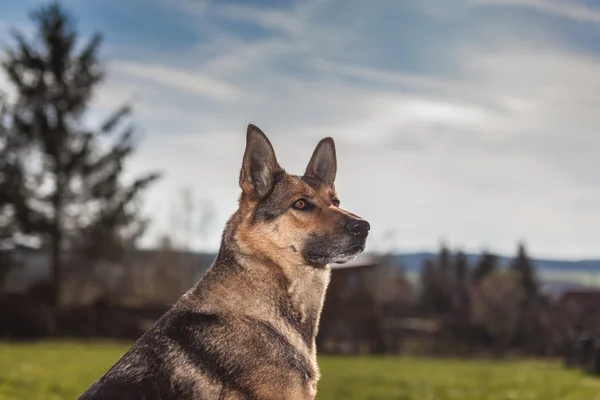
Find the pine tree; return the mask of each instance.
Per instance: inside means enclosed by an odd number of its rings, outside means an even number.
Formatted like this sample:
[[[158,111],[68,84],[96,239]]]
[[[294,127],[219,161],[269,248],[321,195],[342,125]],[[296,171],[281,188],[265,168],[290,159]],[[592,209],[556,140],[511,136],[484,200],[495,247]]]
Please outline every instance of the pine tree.
[[[434,315],[445,315],[453,312],[452,285],[453,280],[452,273],[451,251],[442,243],[438,254],[435,259],[427,259],[422,267],[420,279],[421,287],[420,305],[423,312]]]
[[[445,275],[450,273],[452,261],[451,260],[452,256],[450,251],[445,242],[442,242],[438,254],[438,260],[437,260],[440,270]]]
[[[465,253],[459,250],[454,257],[453,264],[454,274],[456,278],[456,282],[461,286],[466,287],[468,283],[469,277],[469,267],[467,259]]]
[[[94,91],[104,78],[104,72],[97,55],[102,36],[96,34],[86,43],[80,46],[77,30],[71,17],[57,1],[35,9],[31,16],[37,27],[36,35],[30,42],[19,32],[12,32],[14,46],[8,50],[2,66],[17,93],[16,103],[11,106],[10,128],[27,149],[19,153],[27,156],[27,169],[23,171],[23,181],[36,190],[22,200],[21,208],[33,231],[39,232],[43,244],[50,248],[52,269],[50,302],[57,307],[60,301],[64,249],[79,246],[105,251],[105,247],[126,246],[125,242],[134,240],[144,228],[144,222],[140,221],[136,204],[142,191],[158,178],[158,174],[148,174],[127,185],[123,184],[121,177],[125,162],[134,149],[133,126],[120,127],[132,109],[128,106],[121,107],[98,129],[85,129],[82,120]]]
[[[437,280],[436,278],[438,297],[439,297],[437,310],[442,314],[447,314],[453,312],[453,284],[456,278],[453,276],[452,261],[452,254],[445,242],[442,242],[438,253],[437,262]]]
[[[453,261],[454,289],[455,309],[457,313],[462,314],[466,317],[468,312],[469,304],[469,298],[470,272],[468,262],[466,256],[463,251],[458,251],[455,255]]]
[[[438,300],[437,281],[437,276],[436,265],[434,261],[428,258],[423,264],[420,275],[420,289],[419,306],[421,310],[425,315],[429,315],[437,313]]]
[[[14,183],[13,166],[13,160],[11,160],[11,154],[13,154],[12,145],[10,142],[9,129],[7,126],[6,110],[6,106],[3,101],[0,104],[0,250],[8,246],[10,240],[14,234],[15,224],[14,214],[11,205],[11,194],[13,190]]]
[[[538,292],[539,287],[535,271],[527,254],[524,243],[519,243],[517,255],[511,262],[510,269],[516,277],[519,285],[524,294],[523,302],[519,306],[522,310],[517,338],[519,343],[526,352],[537,347],[540,334],[543,330],[543,315],[541,311],[544,308],[542,300]]]
[[[519,243],[517,256],[512,262],[510,268],[516,273],[520,280],[520,282],[526,294],[527,298],[532,298],[538,293],[538,284],[536,274],[531,262],[526,252],[525,246],[523,243]]]
[[[26,181],[24,173],[25,168],[23,159],[24,141],[21,137],[17,136],[11,128],[8,107],[4,99],[0,98],[0,227],[0,248],[9,249],[20,243],[19,239],[40,228],[29,207],[26,200],[31,192],[30,183]]]
[[[0,105],[0,296],[4,293],[5,285],[5,281],[12,265],[10,254],[11,239],[19,228],[14,213],[14,209],[11,205],[13,196],[14,188],[19,186],[17,181],[15,185],[14,162],[11,158],[13,151],[6,119],[6,108],[3,102]]]
[[[474,269],[473,274],[473,282],[478,283],[483,279],[497,270],[497,256],[491,253],[484,251],[477,263]]]

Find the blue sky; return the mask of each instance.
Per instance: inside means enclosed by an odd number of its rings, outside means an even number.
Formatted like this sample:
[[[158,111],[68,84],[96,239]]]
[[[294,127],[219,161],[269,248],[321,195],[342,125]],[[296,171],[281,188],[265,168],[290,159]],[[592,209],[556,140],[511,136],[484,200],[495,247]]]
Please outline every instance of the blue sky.
[[[96,95],[89,119],[93,123],[119,104],[135,96],[139,100],[134,116],[144,135],[138,152],[128,167],[128,175],[155,168],[164,171],[166,177],[151,190],[144,205],[154,222],[144,242],[151,246],[159,234],[169,232],[183,239],[181,227],[181,189],[189,186],[198,200],[212,202],[216,215],[207,238],[194,237],[195,247],[217,249],[222,225],[235,208],[239,190],[237,183],[247,124],[253,121],[270,136],[281,164],[290,172],[302,172],[318,139],[330,135],[337,141],[339,170],[337,184],[344,206],[372,222],[371,250],[414,250],[435,248],[443,238],[449,245],[473,252],[485,248],[504,253],[514,253],[517,240],[525,240],[533,255],[541,257],[580,258],[600,256],[600,114],[600,6],[589,0],[407,0],[207,1],[195,0],[66,0],[83,34],[99,31],[105,36],[102,51],[109,77]],[[0,2],[0,41],[6,42],[8,26],[31,34],[33,30],[26,13],[40,1]],[[0,76],[0,87],[9,90],[4,77]]]

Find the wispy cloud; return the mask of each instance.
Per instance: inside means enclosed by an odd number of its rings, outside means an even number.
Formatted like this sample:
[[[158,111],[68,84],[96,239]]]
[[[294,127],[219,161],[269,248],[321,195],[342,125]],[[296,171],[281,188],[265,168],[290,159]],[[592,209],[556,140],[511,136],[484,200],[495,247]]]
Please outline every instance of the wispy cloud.
[[[577,21],[584,22],[600,23],[600,9],[597,7],[591,7],[580,3],[576,0],[565,1],[549,0],[471,0],[474,4],[489,5],[506,5],[526,7],[540,11],[549,13]]]
[[[145,64],[121,61],[116,61],[111,64],[111,70],[115,73],[123,74],[129,77],[152,81],[157,84],[169,86],[174,89],[183,91],[187,91],[216,100],[234,100],[240,97],[240,92],[232,85],[206,75],[166,67],[162,65],[152,64]]]
[[[293,14],[280,10],[274,10],[239,4],[229,4],[219,7],[216,11],[216,15],[231,21],[254,24],[266,29],[273,29],[285,33],[293,35],[301,35],[306,26],[303,22],[302,17],[305,13],[299,14],[300,13]]]

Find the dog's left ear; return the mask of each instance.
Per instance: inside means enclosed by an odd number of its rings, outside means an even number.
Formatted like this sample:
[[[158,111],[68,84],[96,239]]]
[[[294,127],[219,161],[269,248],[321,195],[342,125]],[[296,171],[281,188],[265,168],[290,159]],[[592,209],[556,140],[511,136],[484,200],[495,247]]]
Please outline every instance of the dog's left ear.
[[[246,148],[243,159],[243,163],[240,175],[240,186],[243,192],[256,198],[261,199],[270,191],[274,183],[275,175],[283,171],[279,165],[273,148],[270,142],[266,136],[259,128],[250,123],[247,128]]]
[[[337,164],[335,146],[333,139],[328,137],[321,140],[315,149],[306,170],[305,175],[313,177],[328,185],[333,185],[336,176]]]

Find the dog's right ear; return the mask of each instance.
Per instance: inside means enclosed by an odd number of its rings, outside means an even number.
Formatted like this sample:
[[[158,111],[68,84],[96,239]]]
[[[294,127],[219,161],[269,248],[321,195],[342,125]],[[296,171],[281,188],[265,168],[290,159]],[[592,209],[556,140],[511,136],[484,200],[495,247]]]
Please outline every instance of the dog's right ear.
[[[269,192],[273,185],[275,175],[283,171],[277,161],[274,150],[270,142],[266,136],[259,128],[250,123],[247,128],[246,145],[240,177],[240,186],[247,195],[261,199]]]
[[[327,137],[320,141],[314,151],[305,173],[305,176],[311,176],[318,179],[322,182],[328,185],[333,185],[335,180],[337,165],[335,143],[331,137]]]

